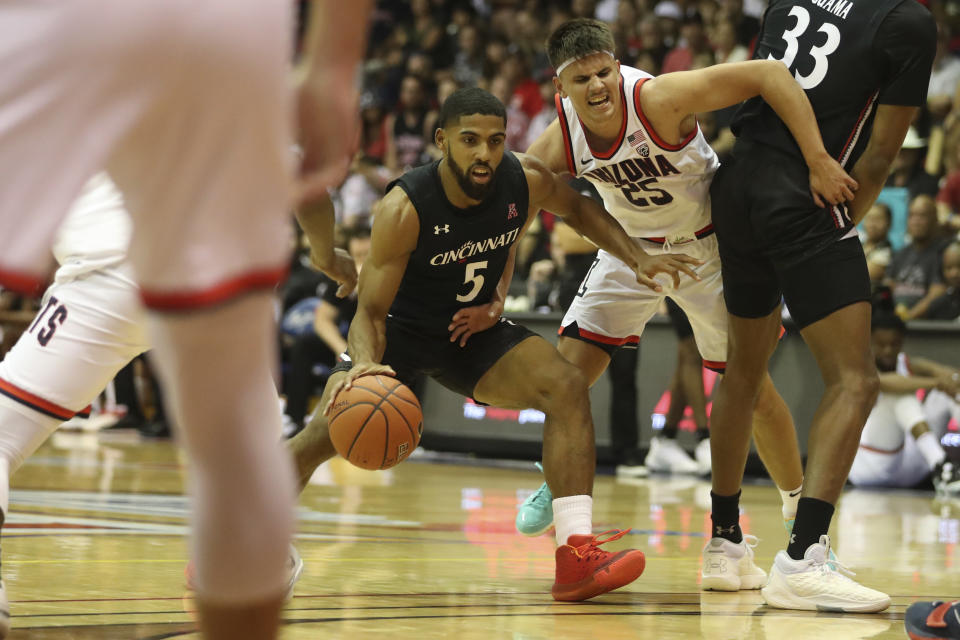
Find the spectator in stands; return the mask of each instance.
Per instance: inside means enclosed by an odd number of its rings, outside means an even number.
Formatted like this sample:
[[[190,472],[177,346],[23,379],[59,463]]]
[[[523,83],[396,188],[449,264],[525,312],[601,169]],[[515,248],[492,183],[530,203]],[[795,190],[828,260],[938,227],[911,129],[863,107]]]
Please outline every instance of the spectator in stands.
[[[760,22],[756,17],[745,14],[743,0],[720,0],[721,5],[716,17],[717,21],[728,21],[734,26],[737,42],[750,51],[760,30]]]
[[[552,79],[552,71],[543,74],[539,87],[542,103],[540,110],[532,117],[526,132],[526,137],[521,149],[525,151],[534,142],[553,120],[557,118],[557,112],[554,100],[555,90]]]
[[[660,34],[662,43],[667,47],[668,51],[678,44],[680,33],[679,35],[681,21],[684,15],[680,6],[672,0],[662,0],[656,4],[654,11],[654,15],[657,19],[658,30]],[[663,66],[662,60],[660,65]]]
[[[459,28],[457,38],[458,48],[453,61],[453,77],[460,86],[475,86],[483,76],[484,64],[484,49],[478,28],[472,24],[467,24]]]
[[[386,167],[394,172],[403,172],[429,161],[430,157],[426,150],[428,145],[432,145],[437,113],[429,107],[422,80],[416,76],[408,75],[402,79],[398,110],[387,118],[386,124],[387,136]]]
[[[728,63],[744,61],[749,58],[749,53],[748,48],[738,42],[737,37],[736,28],[730,20],[725,19],[720,21],[714,28],[711,39],[711,43],[714,49],[716,63]]]
[[[908,131],[900,150],[893,163],[890,175],[886,183],[886,187],[902,187],[908,190],[909,198],[911,202],[919,195],[935,196],[939,189],[937,177],[929,175],[924,168],[924,160],[927,141],[919,136],[915,127],[911,126]]]
[[[923,317],[932,301],[944,293],[946,289],[942,281],[941,268],[941,255],[946,244],[945,239],[940,236],[937,221],[936,206],[932,196],[921,195],[911,201],[908,214],[907,231],[912,241],[895,253],[887,272],[886,285],[891,287],[896,313],[905,320]]]
[[[681,23],[679,44],[666,55],[662,67],[662,73],[690,70],[694,67],[694,58],[700,54],[710,51],[709,44],[704,29],[702,18],[699,13],[693,13],[684,16]]]
[[[937,47],[932,71],[928,87],[927,106],[932,117],[938,121],[943,119],[951,110],[953,106],[953,99],[960,81],[960,60],[950,50],[950,42],[951,36],[949,28],[945,25],[938,25]]]
[[[387,145],[387,137],[385,127],[385,115],[382,102],[374,91],[365,91],[360,99],[361,127],[361,133],[360,150],[364,156],[374,162],[382,164],[385,158]]]
[[[641,20],[638,26],[638,34],[640,38],[640,50],[637,56],[637,67],[653,75],[658,75],[664,59],[670,48],[665,43],[659,20],[653,16],[649,16]],[[644,64],[640,62],[640,57],[647,55],[655,64]]]
[[[888,236],[892,225],[892,216],[889,206],[877,201],[868,211],[863,219],[863,230],[860,238],[866,258],[871,281],[874,287],[882,283],[887,268],[890,264],[893,256],[893,248]]]
[[[960,137],[954,134],[950,137],[953,147],[945,152],[945,158],[952,160],[946,163],[952,168],[942,182],[937,197],[938,217],[941,223],[946,227],[949,232],[954,234],[960,231]]]
[[[942,274],[944,285],[946,289],[944,293],[932,301],[925,317],[932,320],[960,320],[960,241],[955,240],[944,250],[942,258]]]
[[[385,167],[365,156],[359,154],[353,161],[350,174],[339,189],[339,198],[335,200],[337,223],[346,228],[368,227],[372,226],[372,207],[384,194],[386,186],[395,175]]]

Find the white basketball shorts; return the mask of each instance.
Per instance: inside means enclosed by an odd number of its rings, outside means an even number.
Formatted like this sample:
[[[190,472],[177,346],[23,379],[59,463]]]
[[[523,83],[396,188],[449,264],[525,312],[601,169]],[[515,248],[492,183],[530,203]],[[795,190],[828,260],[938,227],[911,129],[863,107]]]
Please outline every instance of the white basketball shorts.
[[[0,363],[0,402],[21,411],[25,408],[65,421],[88,406],[126,364],[149,348],[145,327],[145,312],[127,264],[90,273],[76,279],[53,285],[48,289],[35,319]]]
[[[673,245],[666,250],[665,246],[644,240],[643,247],[649,254],[683,253],[704,262],[695,270],[702,280],[696,281],[682,274],[679,288],[673,289],[672,280],[661,274],[656,279],[664,288],[658,293],[637,282],[633,271],[617,258],[601,250],[561,323],[560,335],[576,337],[606,348],[637,344],[646,324],[657,310],[663,298],[669,295],[688,316],[699,351],[707,367],[722,372],[725,367],[727,347],[727,313],[723,298],[721,267],[715,234],[694,241]]]

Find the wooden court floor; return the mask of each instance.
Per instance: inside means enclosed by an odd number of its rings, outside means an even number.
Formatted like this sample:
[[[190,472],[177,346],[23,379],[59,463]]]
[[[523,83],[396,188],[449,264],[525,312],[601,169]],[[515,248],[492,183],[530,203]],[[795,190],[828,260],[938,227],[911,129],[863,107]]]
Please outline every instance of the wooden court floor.
[[[598,478],[595,491],[596,529],[633,527],[633,533],[611,545],[639,547],[647,554],[647,572],[629,587],[582,604],[554,603],[548,594],[553,577],[553,537],[523,538],[512,529],[516,504],[541,483],[536,471],[411,460],[389,472],[363,472],[337,460],[321,468],[301,499],[297,540],[307,568],[286,611],[283,638],[432,638],[478,640],[704,638],[815,639],[904,638],[902,612],[912,600],[960,596],[957,543],[960,538],[960,504],[935,503],[928,494],[850,491],[843,497],[832,533],[840,560],[856,569],[860,580],[893,595],[893,607],[880,615],[848,615],[782,611],[765,608],[757,591],[729,594],[703,593],[698,590],[698,567],[708,525],[709,483],[689,478],[656,478],[626,482],[607,476]],[[135,436],[58,434],[17,473],[2,542],[3,569],[14,620],[13,640],[85,640],[197,638],[182,580],[186,553],[186,506],[180,457],[169,443],[140,443]],[[760,565],[768,569],[775,552],[786,544],[777,494],[771,486],[748,486],[744,492],[744,529],[762,539],[757,550]]]

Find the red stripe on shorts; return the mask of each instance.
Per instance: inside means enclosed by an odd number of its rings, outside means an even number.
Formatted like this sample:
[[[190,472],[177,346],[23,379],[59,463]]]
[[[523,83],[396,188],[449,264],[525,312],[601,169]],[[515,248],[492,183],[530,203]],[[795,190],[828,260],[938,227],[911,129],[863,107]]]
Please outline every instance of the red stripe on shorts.
[[[148,308],[160,311],[179,311],[210,307],[224,302],[255,289],[271,288],[275,286],[287,275],[287,265],[282,267],[252,272],[230,279],[203,290],[186,292],[154,291],[142,289],[141,297]]]
[[[49,416],[63,420],[68,420],[74,416],[77,412],[48,401],[27,391],[20,388],[5,380],[0,377],[0,394],[4,395],[34,410]]]

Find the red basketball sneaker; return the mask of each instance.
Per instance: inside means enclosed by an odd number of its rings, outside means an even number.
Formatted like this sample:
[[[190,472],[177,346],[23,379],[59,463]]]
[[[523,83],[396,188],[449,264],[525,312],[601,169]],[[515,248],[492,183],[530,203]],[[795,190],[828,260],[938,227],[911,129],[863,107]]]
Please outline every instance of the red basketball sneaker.
[[[552,589],[553,599],[560,601],[582,601],[613,590],[630,583],[641,575],[645,567],[645,556],[640,550],[629,549],[616,552],[609,552],[598,549],[599,545],[619,539],[628,533],[629,529],[623,531],[613,530],[605,532],[597,536],[583,535],[571,535],[566,544],[556,548],[556,580]],[[608,534],[614,534],[604,539],[600,538]]]

